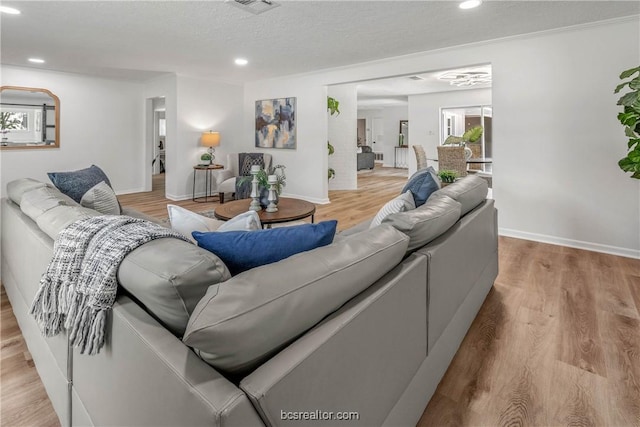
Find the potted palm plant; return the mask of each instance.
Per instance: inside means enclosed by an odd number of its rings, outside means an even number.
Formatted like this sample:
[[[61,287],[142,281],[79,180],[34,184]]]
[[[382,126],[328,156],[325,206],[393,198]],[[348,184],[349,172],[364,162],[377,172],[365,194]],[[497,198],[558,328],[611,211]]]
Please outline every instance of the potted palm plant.
[[[613,93],[618,93],[627,86],[631,91],[625,94],[618,100],[617,105],[623,106],[623,112],[618,114],[618,119],[625,128],[625,134],[629,139],[627,144],[628,154],[618,162],[619,167],[625,172],[632,172],[631,178],[640,179],[640,66],[621,72],[620,79],[630,79],[618,85]]]

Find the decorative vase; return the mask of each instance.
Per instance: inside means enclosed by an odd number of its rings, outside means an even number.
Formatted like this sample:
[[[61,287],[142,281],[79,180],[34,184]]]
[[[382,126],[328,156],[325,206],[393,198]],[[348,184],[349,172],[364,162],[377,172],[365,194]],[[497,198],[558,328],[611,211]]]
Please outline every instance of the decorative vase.
[[[269,204],[268,196],[269,194],[269,189],[261,186],[260,191],[260,205],[264,208],[266,208]],[[275,192],[275,202],[274,202],[277,206],[279,199],[279,197],[277,192]]]

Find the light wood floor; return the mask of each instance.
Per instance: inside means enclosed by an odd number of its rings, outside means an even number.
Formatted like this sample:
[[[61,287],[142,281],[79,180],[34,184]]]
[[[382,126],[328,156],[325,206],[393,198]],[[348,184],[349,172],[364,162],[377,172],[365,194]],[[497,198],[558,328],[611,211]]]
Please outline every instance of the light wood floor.
[[[418,426],[640,426],[640,261],[591,252],[509,238],[499,238],[500,274],[441,383],[419,422]],[[0,355],[1,403],[1,426],[56,425],[56,418],[33,366],[4,291],[2,290]],[[367,217],[373,216],[384,202],[398,194],[407,177],[395,169],[377,169],[373,171],[360,171],[359,176],[359,191],[330,191],[331,204],[318,206],[317,220],[338,218],[340,229],[345,229]],[[167,217],[162,184],[154,192],[120,196],[121,203],[161,218]],[[216,203],[199,204],[188,201],[175,203],[195,211],[215,209]]]

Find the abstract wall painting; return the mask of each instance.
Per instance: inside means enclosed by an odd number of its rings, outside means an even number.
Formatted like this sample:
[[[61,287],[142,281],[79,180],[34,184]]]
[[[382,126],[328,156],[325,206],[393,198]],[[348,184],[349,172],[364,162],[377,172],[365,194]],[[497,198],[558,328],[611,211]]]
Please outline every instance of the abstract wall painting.
[[[296,149],[296,97],[291,98],[282,98],[256,101],[255,114],[255,147],[263,148]]]

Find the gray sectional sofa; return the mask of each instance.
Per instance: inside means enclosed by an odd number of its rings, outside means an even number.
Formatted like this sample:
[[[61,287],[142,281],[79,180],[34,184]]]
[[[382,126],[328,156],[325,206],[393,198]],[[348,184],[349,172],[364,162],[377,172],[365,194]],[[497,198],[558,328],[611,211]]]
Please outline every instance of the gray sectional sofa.
[[[496,278],[498,266],[497,241],[497,211],[488,199],[486,181],[470,176],[433,194],[418,210],[389,215],[381,226],[369,229],[367,221],[339,235],[332,244],[230,277],[215,255],[178,239],[160,239],[146,244],[127,255],[117,274],[123,288],[108,320],[107,343],[98,355],[88,357],[69,347],[65,334],[44,339],[28,309],[51,257],[56,233],[73,220],[98,214],[67,201],[33,204],[33,195],[44,185],[31,181],[14,183],[2,203],[2,280],[36,366],[62,425],[232,426],[287,425],[407,426],[416,424]],[[32,191],[28,209],[23,196]],[[55,199],[54,189],[45,192]]]

